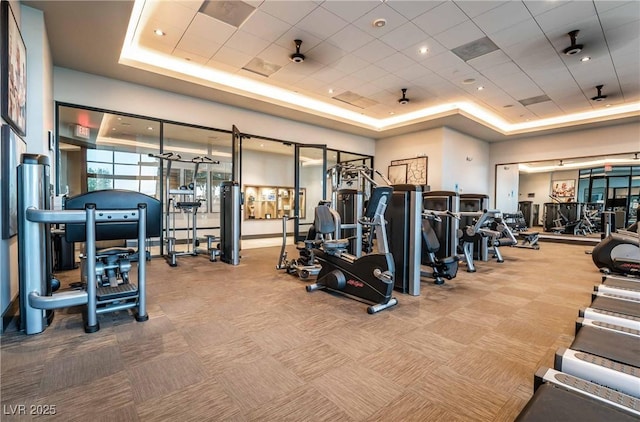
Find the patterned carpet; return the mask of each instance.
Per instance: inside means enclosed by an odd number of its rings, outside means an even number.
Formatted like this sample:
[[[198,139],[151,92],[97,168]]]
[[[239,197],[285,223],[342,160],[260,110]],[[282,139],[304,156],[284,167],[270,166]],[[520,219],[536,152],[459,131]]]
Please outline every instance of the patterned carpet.
[[[503,247],[504,263],[477,262],[477,273],[469,274],[462,265],[457,278],[438,287],[425,279],[419,298],[398,294],[399,305],[375,315],[368,315],[364,304],[324,292],[306,293],[302,280],[275,270],[279,247],[244,250],[240,266],[209,262],[205,257],[181,257],[176,268],[169,267],[162,258],[153,258],[148,267],[148,322],[138,323],[126,312],[100,315],[100,332],[84,334],[80,308],[57,311],[53,324],[42,334],[27,336],[10,327],[1,339],[1,387],[2,420],[132,421],[512,421],[533,394],[533,375],[538,366],[552,366],[555,349],[571,344],[578,309],[589,304],[592,287],[600,277],[584,246],[544,243],[539,251]],[[64,286],[78,278],[76,271],[59,274]],[[36,415],[53,406],[54,416]]]

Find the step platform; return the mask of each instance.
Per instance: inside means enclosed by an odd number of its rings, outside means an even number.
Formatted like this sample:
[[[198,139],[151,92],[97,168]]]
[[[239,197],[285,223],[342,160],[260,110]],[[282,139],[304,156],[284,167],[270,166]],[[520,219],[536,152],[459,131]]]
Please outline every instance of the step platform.
[[[97,288],[97,302],[106,302],[115,300],[120,299],[125,299],[135,297],[138,295],[138,289],[136,284],[130,283],[124,283],[114,287],[106,286]]]

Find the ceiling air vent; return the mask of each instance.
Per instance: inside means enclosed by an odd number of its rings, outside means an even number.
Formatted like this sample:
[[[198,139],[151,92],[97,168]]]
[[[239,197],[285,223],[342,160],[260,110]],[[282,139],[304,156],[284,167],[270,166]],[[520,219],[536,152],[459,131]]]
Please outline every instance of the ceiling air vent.
[[[479,57],[499,49],[488,37],[484,37],[466,44],[462,45],[451,50],[455,54],[464,61],[468,61],[475,58]]]
[[[255,7],[241,1],[217,1],[205,0],[199,10],[199,12],[238,28],[245,22],[254,11]]]
[[[550,98],[546,95],[539,95],[541,96],[532,97],[525,99],[519,100],[519,101],[523,106],[527,106],[531,105],[548,101],[550,101]]]
[[[257,57],[255,57],[242,68],[243,69],[263,76],[268,77],[279,70],[281,66],[271,63],[265,61]]]

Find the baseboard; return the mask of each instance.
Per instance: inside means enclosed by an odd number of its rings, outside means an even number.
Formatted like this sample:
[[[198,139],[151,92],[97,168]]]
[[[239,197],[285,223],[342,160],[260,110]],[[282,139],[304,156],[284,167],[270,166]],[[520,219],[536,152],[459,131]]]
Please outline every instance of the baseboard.
[[[17,324],[19,315],[19,298],[17,295],[11,302],[2,316],[2,322],[1,333],[4,333],[9,326],[14,322]]]
[[[282,237],[282,232],[277,233],[258,234],[252,235],[245,235],[241,236],[241,239],[244,240],[261,239],[278,237]],[[293,232],[289,233],[287,233],[287,236],[293,236]]]

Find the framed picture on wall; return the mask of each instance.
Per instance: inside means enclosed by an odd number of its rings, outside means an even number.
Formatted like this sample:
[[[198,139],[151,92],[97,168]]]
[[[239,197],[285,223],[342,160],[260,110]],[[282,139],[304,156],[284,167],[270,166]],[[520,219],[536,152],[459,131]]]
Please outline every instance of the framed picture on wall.
[[[400,165],[406,165],[406,182],[404,183],[419,185],[427,185],[428,163],[428,156],[391,161],[391,166]]]
[[[568,179],[566,180],[556,180],[552,181],[552,196],[559,198],[575,198],[575,179]]]
[[[16,20],[10,5],[8,1],[2,0],[0,6],[1,31],[0,50],[2,76],[0,81],[2,93],[0,108],[1,115],[14,129],[21,137],[26,135],[27,80],[26,65],[26,47]]]
[[[17,167],[20,161],[21,155],[26,152],[26,143],[14,132],[13,128],[8,125],[3,125],[0,129],[1,148],[1,155],[2,183],[0,193],[2,196],[2,238],[7,239],[17,234]]]
[[[400,184],[407,184],[407,164],[399,164],[397,165],[390,165],[388,168],[388,178],[392,185]]]

